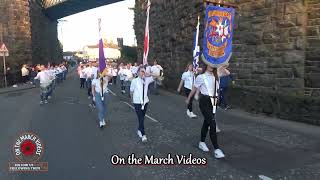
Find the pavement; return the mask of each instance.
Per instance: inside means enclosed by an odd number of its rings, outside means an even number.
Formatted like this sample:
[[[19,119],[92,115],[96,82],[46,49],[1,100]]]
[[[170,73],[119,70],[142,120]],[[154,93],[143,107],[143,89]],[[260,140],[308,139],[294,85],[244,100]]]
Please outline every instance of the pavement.
[[[110,123],[103,129],[98,128],[97,111],[88,106],[89,101],[86,95],[86,90],[79,88],[79,81],[75,74],[68,77],[67,81],[57,87],[52,98],[47,105],[39,106],[39,88],[0,94],[0,166],[0,180],[93,180],[116,179],[205,179],[228,179],[243,180],[250,179],[315,180],[320,179],[320,127],[250,114],[236,109],[226,111],[220,110],[217,114],[217,123],[222,131],[218,137],[221,148],[226,153],[226,158],[222,160],[216,160],[213,156],[213,149],[208,136],[206,142],[211,152],[201,152],[197,147],[200,138],[200,134],[203,118],[199,110],[197,102],[194,103],[195,112],[199,117],[195,119],[191,119],[186,116],[185,97],[162,90],[158,96],[151,95],[145,125],[148,142],[143,144],[136,134],[137,124],[137,118],[128,98],[120,93],[119,86],[110,85],[111,92],[108,97],[107,110],[107,119]],[[12,149],[15,139],[22,132],[33,132],[39,136],[45,145],[44,155],[40,158],[42,162],[48,162],[48,172],[22,173],[8,173],[8,163],[17,161],[13,154]],[[153,155],[157,157],[165,157],[169,154],[174,155],[191,155],[198,158],[206,158],[206,165],[152,165],[146,166],[112,165],[111,158],[115,154],[121,157],[127,157],[134,153],[138,158],[147,155]]]
[[[11,87],[4,88],[0,88],[0,94],[10,93],[13,92],[22,91],[35,88],[32,84],[28,83],[24,84],[20,84],[16,87],[11,86]]]

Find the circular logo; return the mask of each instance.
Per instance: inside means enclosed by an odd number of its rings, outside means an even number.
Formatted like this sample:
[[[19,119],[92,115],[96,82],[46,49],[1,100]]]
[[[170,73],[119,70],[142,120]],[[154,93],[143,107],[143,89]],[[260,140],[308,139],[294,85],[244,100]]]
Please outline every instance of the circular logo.
[[[22,162],[34,162],[38,161],[41,157],[44,151],[44,147],[42,142],[38,136],[33,133],[28,132],[22,134],[18,137],[16,139],[13,147],[13,151],[16,158],[18,160]]]

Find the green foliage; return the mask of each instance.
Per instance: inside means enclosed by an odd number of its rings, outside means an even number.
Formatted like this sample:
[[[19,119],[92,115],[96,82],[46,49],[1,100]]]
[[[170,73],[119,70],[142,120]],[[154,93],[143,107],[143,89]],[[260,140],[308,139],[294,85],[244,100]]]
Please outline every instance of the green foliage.
[[[121,59],[124,61],[133,63],[137,61],[137,47],[123,46],[121,50]]]

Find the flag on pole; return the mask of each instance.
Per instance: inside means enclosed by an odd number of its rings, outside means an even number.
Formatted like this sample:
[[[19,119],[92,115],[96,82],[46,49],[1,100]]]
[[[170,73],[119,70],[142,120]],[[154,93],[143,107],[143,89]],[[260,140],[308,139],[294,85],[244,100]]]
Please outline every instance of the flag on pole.
[[[99,70],[101,73],[105,70],[106,66],[104,52],[104,46],[103,39],[101,33],[101,21],[100,17],[98,21],[99,33]]]
[[[144,44],[144,48],[143,61],[143,65],[146,65],[147,64],[147,60],[149,51],[149,18],[150,4],[151,6],[150,0],[148,0],[147,7],[147,16],[145,29]]]
[[[194,37],[194,41],[193,56],[193,63],[194,69],[197,69],[199,65],[199,64],[200,48],[198,44],[199,31],[200,21],[199,22],[200,18],[198,15],[198,21],[195,34]]]

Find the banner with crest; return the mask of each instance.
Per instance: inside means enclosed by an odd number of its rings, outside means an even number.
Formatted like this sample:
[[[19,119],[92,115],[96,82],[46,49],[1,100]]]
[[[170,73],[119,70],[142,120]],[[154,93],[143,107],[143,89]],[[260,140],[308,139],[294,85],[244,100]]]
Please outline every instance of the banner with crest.
[[[217,67],[228,63],[229,59],[231,58],[232,52],[233,25],[235,13],[235,9],[231,8],[221,7],[212,5],[208,5],[206,8],[205,22],[204,39],[204,43],[202,56],[202,60],[208,65],[213,67]]]

